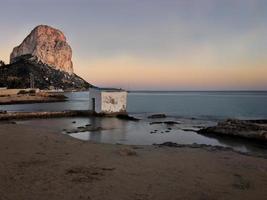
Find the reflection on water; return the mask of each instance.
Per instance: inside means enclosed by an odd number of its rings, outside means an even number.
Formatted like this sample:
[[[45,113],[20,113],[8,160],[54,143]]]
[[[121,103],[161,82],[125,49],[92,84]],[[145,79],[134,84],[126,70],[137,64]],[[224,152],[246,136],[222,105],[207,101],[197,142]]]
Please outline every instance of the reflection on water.
[[[195,143],[202,144],[215,145],[227,147],[231,147],[236,150],[243,152],[254,152],[267,153],[266,147],[255,143],[247,143],[247,141],[237,139],[221,137],[207,136],[198,134],[192,130],[201,127],[215,125],[214,121],[195,120],[179,118],[168,118],[164,120],[170,120],[179,121],[180,124],[171,125],[165,124],[150,124],[151,120],[145,119],[137,122],[122,120],[115,118],[104,118],[91,117],[87,118],[65,118],[45,119],[41,119],[17,121],[17,123],[47,128],[53,130],[60,131],[66,134],[63,130],[65,129],[70,130],[77,129],[78,127],[90,124],[95,131],[80,132],[68,134],[72,137],[83,140],[88,140],[96,142],[103,143],[141,145],[150,145],[156,143],[161,143],[170,141],[182,144],[191,144]],[[101,127],[101,130],[96,128]]]

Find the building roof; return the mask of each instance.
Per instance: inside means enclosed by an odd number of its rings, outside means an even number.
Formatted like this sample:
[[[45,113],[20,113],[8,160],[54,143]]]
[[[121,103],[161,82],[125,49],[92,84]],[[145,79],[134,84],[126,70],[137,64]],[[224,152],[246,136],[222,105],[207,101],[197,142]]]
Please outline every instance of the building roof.
[[[124,92],[126,91],[120,88],[104,88],[94,87],[96,88],[91,88],[93,89],[105,92]]]

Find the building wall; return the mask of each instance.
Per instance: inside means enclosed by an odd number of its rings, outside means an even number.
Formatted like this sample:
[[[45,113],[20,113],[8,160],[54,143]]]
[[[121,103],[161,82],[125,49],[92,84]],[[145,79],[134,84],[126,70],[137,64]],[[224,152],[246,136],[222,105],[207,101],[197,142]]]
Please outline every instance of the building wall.
[[[117,92],[107,92],[103,91],[101,94],[102,105],[101,109],[103,113],[117,113],[126,112],[127,98],[127,92],[123,91]]]
[[[89,109],[92,110],[93,110],[92,106],[93,102],[92,104],[92,98],[95,98],[95,110],[97,113],[101,113],[101,91],[94,89],[90,89],[89,94]]]

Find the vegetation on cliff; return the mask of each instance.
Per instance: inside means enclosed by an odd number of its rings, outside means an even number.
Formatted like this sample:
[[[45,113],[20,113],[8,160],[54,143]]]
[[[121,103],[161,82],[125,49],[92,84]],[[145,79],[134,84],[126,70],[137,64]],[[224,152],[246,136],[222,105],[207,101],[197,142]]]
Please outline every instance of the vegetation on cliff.
[[[70,74],[66,72],[55,69],[46,64],[37,61],[35,57],[30,55],[23,56],[15,62],[11,64],[5,65],[0,67],[0,87],[15,88],[30,88],[33,84],[35,88],[44,89],[51,89],[51,88],[67,90],[83,90],[87,89],[92,86],[92,85],[87,82],[80,77],[75,74]]]

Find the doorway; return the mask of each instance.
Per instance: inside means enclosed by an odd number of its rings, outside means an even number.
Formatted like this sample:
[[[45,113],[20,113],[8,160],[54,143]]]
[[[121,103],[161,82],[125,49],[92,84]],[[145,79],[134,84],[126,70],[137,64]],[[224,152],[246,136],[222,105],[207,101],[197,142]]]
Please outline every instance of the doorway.
[[[92,98],[92,111],[95,112],[95,98]]]

